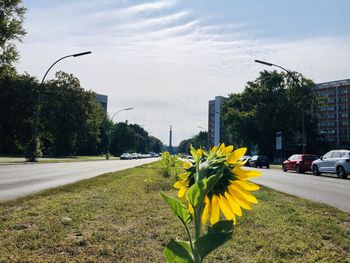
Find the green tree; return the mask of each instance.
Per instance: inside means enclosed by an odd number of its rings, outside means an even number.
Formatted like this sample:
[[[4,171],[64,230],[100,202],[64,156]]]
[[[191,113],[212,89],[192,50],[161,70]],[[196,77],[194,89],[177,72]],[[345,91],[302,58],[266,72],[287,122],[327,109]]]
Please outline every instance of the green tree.
[[[183,153],[190,153],[190,147],[191,145],[196,149],[201,147],[202,148],[206,150],[208,150],[208,133],[205,131],[200,131],[198,134],[189,139],[181,141],[178,148],[178,152]]]
[[[15,71],[13,65],[19,58],[19,54],[15,45],[15,41],[21,41],[22,37],[26,34],[26,32],[23,27],[24,15],[27,9],[21,6],[22,0],[0,0],[0,77],[8,74],[12,75]]]
[[[42,105],[40,121],[40,136],[43,143],[43,152],[47,154],[58,156],[74,155],[78,154],[83,155],[96,153],[100,144],[101,130],[104,114],[100,105],[96,101],[94,92],[86,91],[81,87],[78,79],[71,74],[60,72],[56,72],[56,79],[51,80],[44,85],[42,93]]]
[[[287,155],[294,152],[301,152],[302,146],[302,113],[303,113],[305,128],[305,135],[308,146],[307,150],[312,150],[312,146],[319,138],[317,131],[317,125],[318,101],[316,95],[312,92],[312,88],[315,84],[310,80],[305,78],[300,74],[292,72],[292,75],[283,73],[263,71],[255,81],[248,82],[244,91],[240,94],[231,94],[224,105],[224,122],[228,132],[229,139],[236,147],[243,146],[247,146],[251,149],[257,148],[260,153],[273,156],[275,145],[275,133],[281,131],[283,135],[284,150]]]
[[[36,100],[36,93],[39,87],[38,82],[36,79],[26,74],[27,75],[22,75],[6,76],[0,77],[0,146],[0,153],[22,155],[28,146],[29,140],[32,136],[32,132],[34,107]]]
[[[163,151],[163,143],[157,138],[153,136],[149,136],[149,151],[156,153],[161,153],[159,152]]]

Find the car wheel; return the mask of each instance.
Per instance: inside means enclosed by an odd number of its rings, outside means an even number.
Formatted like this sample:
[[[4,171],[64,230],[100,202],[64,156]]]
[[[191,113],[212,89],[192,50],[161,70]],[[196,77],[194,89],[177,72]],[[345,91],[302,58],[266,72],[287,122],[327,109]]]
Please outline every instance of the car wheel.
[[[283,163],[282,168],[282,170],[285,172],[287,172],[287,169],[285,165]]]
[[[266,168],[269,169],[269,165],[267,165]]]
[[[318,169],[317,165],[313,165],[312,170],[313,174],[318,176],[321,175],[321,174]]]
[[[346,179],[347,177],[347,175],[343,166],[338,166],[337,169],[337,176],[342,179]]]

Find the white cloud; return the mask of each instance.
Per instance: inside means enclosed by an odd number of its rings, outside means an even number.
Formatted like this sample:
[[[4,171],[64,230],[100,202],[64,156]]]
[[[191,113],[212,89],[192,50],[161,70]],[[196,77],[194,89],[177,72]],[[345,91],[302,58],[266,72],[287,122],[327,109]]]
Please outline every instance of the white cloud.
[[[78,77],[84,87],[109,96],[109,111],[111,115],[122,108],[131,106],[135,109],[118,115],[118,121],[127,120],[144,125],[146,130],[166,143],[169,125],[173,126],[175,145],[199,131],[197,126],[207,127],[207,113],[208,101],[216,96],[242,91],[246,82],[255,79],[261,70],[270,69],[254,63],[254,59],[267,60],[300,72],[318,82],[350,77],[346,75],[350,66],[349,37],[300,39],[292,42],[287,42],[276,39],[256,39],[245,25],[233,24],[212,24],[192,10],[178,9],[175,1],[160,1],[128,6],[128,3],[119,2],[115,6],[112,1],[108,1],[108,8],[103,9],[98,1],[88,5],[83,1],[79,5],[65,6],[59,9],[31,10],[26,23],[28,34],[23,44],[19,45],[22,56],[18,69],[40,77],[54,60],[66,54],[88,50],[93,51],[92,55],[61,61],[52,71],[48,78],[53,77],[54,70],[63,70],[72,73]],[[60,12],[63,10],[74,10],[71,12]],[[77,12],[79,6],[84,12]]]

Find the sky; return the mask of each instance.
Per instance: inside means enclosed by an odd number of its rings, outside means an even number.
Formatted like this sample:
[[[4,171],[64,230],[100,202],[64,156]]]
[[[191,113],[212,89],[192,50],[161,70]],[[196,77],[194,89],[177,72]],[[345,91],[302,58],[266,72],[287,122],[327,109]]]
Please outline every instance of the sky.
[[[91,50],[91,55],[61,60],[48,74],[47,79],[54,78],[55,72],[61,70],[72,74],[79,79],[83,88],[98,93],[108,95],[108,112],[110,117],[123,108],[133,107],[133,110],[119,112],[114,118],[115,122],[126,121],[139,124],[152,135],[169,144],[169,126],[172,125],[174,146],[208,128],[208,101],[220,96],[242,92],[247,82],[256,79],[262,70],[273,70],[253,61],[257,59],[268,61],[298,72],[318,83],[350,78],[350,1],[346,0],[245,0],[201,0],[166,0],[144,1],[116,0],[23,0],[23,6],[27,8],[24,25],[27,33],[22,42],[17,44],[21,57],[16,66],[19,72],[34,75],[40,80],[53,62],[62,56]]]

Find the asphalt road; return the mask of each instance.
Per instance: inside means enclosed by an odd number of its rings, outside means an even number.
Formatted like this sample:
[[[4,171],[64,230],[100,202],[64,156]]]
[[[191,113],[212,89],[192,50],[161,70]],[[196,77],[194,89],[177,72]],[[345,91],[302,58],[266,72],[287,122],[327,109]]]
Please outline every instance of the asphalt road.
[[[45,189],[72,183],[81,180],[97,176],[105,173],[123,170],[158,160],[158,158],[149,158],[151,159],[128,160],[110,160],[62,163],[30,164],[4,165],[0,166],[0,200],[6,200],[13,199],[30,194],[31,193]]]
[[[338,179],[335,175],[327,174],[323,174],[320,176],[315,176],[310,173],[300,174],[293,172],[285,172],[273,169],[258,169],[262,172],[262,176],[251,180],[255,182],[273,189],[310,200],[330,205],[350,213],[350,176],[346,179]]]

